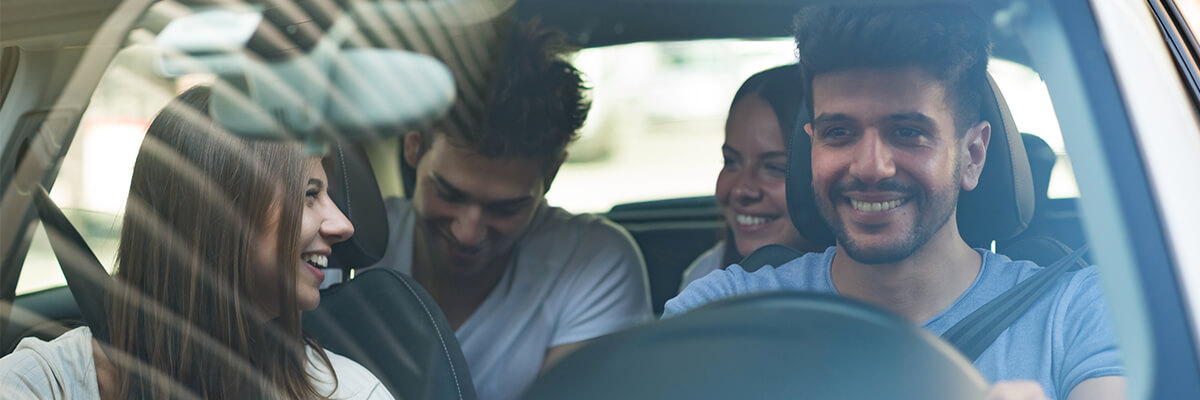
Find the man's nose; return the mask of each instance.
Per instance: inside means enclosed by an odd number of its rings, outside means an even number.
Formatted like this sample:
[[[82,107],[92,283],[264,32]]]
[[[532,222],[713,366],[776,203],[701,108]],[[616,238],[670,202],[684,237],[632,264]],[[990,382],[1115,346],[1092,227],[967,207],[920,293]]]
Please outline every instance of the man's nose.
[[[894,154],[891,148],[883,139],[877,130],[868,130],[856,146],[854,160],[851,165],[850,174],[854,177],[868,184],[872,184],[891,177],[895,174]]]
[[[475,206],[463,207],[461,214],[451,223],[451,232],[458,244],[465,246],[475,246],[480,244],[486,236],[486,222],[481,207]]]

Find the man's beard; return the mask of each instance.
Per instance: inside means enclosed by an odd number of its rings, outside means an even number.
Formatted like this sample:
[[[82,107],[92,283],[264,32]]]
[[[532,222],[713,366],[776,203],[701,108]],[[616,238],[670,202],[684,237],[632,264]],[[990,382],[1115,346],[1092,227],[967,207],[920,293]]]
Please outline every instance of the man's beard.
[[[917,215],[910,231],[895,239],[888,245],[875,248],[868,248],[856,242],[850,235],[834,204],[844,198],[842,194],[848,191],[864,191],[869,188],[864,182],[856,180],[850,183],[839,183],[831,187],[828,197],[819,207],[820,214],[830,226],[842,248],[851,259],[864,264],[887,264],[900,262],[909,257],[922,247],[939,231],[948,223],[951,216],[956,210],[956,205],[959,194],[959,190],[947,190],[928,193],[913,185],[909,185],[892,180],[885,180],[876,185],[874,190],[892,191],[905,193],[916,208]],[[957,162],[953,176],[956,182],[960,175],[961,164]]]

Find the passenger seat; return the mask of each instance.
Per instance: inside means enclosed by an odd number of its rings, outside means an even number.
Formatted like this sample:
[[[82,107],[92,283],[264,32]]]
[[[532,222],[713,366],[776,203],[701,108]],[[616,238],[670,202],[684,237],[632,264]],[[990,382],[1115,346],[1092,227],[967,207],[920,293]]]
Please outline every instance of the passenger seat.
[[[605,216],[629,231],[640,249],[645,261],[653,311],[657,315],[661,315],[666,301],[677,295],[682,279],[682,274],[695,258],[715,244],[723,226],[721,212],[713,196],[695,197],[615,205]]]
[[[326,348],[360,363],[378,377],[395,398],[474,400],[474,386],[459,344],[447,320],[429,294],[411,278],[388,269],[375,269],[363,273],[356,278],[323,290],[320,307],[304,316],[304,330]],[[356,145],[335,143],[326,162],[332,199],[357,229],[350,240],[335,244],[329,267],[342,269],[348,277],[353,268],[372,265],[380,259],[387,243],[388,231],[386,212],[372,169],[362,148]]]
[[[997,240],[998,252],[1016,260],[1029,260],[1041,265],[1047,265],[1085,244],[1080,221],[1072,199],[1049,199],[1048,190],[1051,173],[1057,161],[1057,156],[1048,144],[1038,136],[1022,132],[1022,139],[1029,161],[1033,184],[1035,205],[1034,215],[1026,229],[1020,235],[1008,240]],[[1070,205],[1069,210],[1058,210],[1054,206],[1063,204]],[[1081,267],[1087,265],[1090,259],[1086,254],[1080,262]]]

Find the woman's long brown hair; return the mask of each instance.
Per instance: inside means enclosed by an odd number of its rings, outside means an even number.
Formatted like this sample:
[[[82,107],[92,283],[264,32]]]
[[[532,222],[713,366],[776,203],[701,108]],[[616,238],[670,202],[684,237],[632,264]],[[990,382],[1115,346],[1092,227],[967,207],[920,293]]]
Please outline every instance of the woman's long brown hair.
[[[208,115],[209,88],[196,87],[173,99],[150,125],[135,163],[118,252],[116,285],[108,302],[111,336],[110,356],[117,370],[115,386],[118,398],[322,398],[330,393],[317,393],[306,370],[308,348],[317,352],[328,371],[333,371],[325,352],[302,333],[295,291],[300,250],[299,237],[305,185],[304,155],[291,143],[247,140],[236,137],[214,124]],[[278,282],[256,282],[256,238],[269,235],[274,230]],[[278,285],[278,315],[266,316],[250,294],[268,285]]]

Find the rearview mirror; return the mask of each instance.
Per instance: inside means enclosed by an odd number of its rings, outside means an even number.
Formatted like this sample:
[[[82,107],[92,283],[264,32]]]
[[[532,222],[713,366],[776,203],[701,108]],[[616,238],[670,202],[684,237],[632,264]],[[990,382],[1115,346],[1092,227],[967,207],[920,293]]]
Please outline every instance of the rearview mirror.
[[[433,123],[448,110],[454,99],[455,83],[451,72],[443,63],[429,56],[402,50],[364,48],[342,49],[344,33],[353,22],[343,15],[328,32],[312,31],[311,21],[281,22],[278,13],[269,21],[260,10],[251,6],[196,9],[194,13],[173,19],[156,38],[162,54],[161,73],[173,77],[194,73],[210,73],[218,76],[210,101],[210,111],[214,120],[228,130],[241,136],[259,139],[293,139],[305,141],[309,154],[323,154],[330,139],[357,141],[391,137]]]

